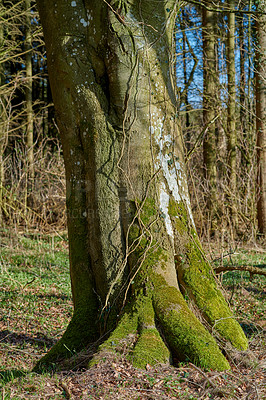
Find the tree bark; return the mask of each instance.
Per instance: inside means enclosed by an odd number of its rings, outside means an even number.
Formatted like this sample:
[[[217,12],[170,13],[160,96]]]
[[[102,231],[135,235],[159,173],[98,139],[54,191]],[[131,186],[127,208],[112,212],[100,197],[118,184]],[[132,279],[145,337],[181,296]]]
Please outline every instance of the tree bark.
[[[188,90],[189,90],[188,83],[187,61],[186,39],[186,32],[185,13],[183,9],[182,12],[180,16],[180,25],[182,32],[182,49],[183,67],[183,71],[184,87],[183,96],[181,96],[181,101],[183,100],[184,101],[185,109],[185,123],[187,134],[187,141],[186,145],[187,151],[190,151],[191,143],[191,139],[189,129],[190,125],[189,116],[189,111]]]
[[[132,333],[137,337],[131,357],[136,366],[169,361],[170,352],[182,360],[188,359],[206,368],[223,369],[229,368],[229,364],[219,349],[217,342],[190,309],[184,298],[188,297],[205,322],[215,327],[215,332],[241,350],[247,348],[247,341],[218,288],[212,270],[205,258],[196,233],[191,212],[184,165],[182,139],[177,127],[175,103],[175,81],[172,74],[174,53],[173,32],[178,6],[176,1],[156,2],[156,13],[150,0],[114,3],[85,1],[78,0],[66,3],[40,0],[38,4],[46,42],[49,74],[63,148],[66,172],[68,224],[70,255],[70,269],[74,307],[74,315],[63,337],[37,365],[37,369],[62,357],[70,356],[73,349],[78,350],[111,331],[109,338],[99,348],[115,350],[121,340]]]
[[[33,132],[33,115],[32,92],[32,44],[31,21],[31,0],[25,0],[25,48],[26,54],[25,58],[26,72],[26,84],[25,88],[26,110],[27,119],[26,130],[26,146],[27,156],[26,160],[27,164],[27,183],[26,198],[28,198],[31,193],[33,189],[34,179],[34,165]]]
[[[216,105],[217,82],[215,77],[216,73],[215,40],[215,32],[214,28],[215,20],[215,13],[204,8],[202,9],[202,23],[203,27],[202,31],[203,41],[203,119],[204,124],[207,124],[215,118],[217,112]],[[212,222],[212,231],[215,226],[214,220],[217,213],[217,200],[216,196],[217,176],[216,160],[217,156],[216,141],[216,134],[215,123],[210,123],[204,138],[203,145],[203,159],[205,171],[205,176],[208,188],[207,201],[207,206]]]
[[[0,226],[2,225],[3,215],[3,198],[4,194],[3,192],[5,175],[4,170],[4,152],[6,145],[7,140],[6,121],[6,106],[5,99],[3,91],[3,86],[5,82],[4,69],[4,63],[3,59],[5,54],[3,54],[0,60],[0,86],[1,90],[0,109]],[[4,49],[4,24],[1,20],[0,25],[0,49]],[[4,7],[3,2],[4,1],[0,0],[0,7],[1,15],[4,21]]]
[[[236,124],[236,93],[235,70],[235,13],[229,11],[228,16],[228,27],[227,50],[227,68],[228,90],[227,120],[227,147],[228,157],[229,179],[229,192],[228,196],[230,204],[230,208],[232,219],[232,224],[235,229],[237,222],[236,195],[236,158],[237,141]],[[228,6],[230,10],[235,9],[235,0],[228,0]]]
[[[265,237],[266,231],[266,17],[264,13],[257,16],[256,27],[257,40],[256,53],[256,122],[257,144],[257,186],[258,190],[257,207],[257,211],[258,229],[259,233]],[[259,0],[258,11],[266,12],[266,5],[265,0]]]
[[[245,70],[246,53],[245,42],[245,26],[243,13],[239,13],[237,21],[238,28],[239,50],[239,67],[240,71],[239,88],[239,104],[240,110],[239,115],[240,121],[241,139],[241,165],[244,172],[246,175],[246,169],[250,169],[250,138],[248,134],[248,116],[247,109],[248,111],[246,96],[246,84],[247,82]],[[243,1],[240,3],[240,7],[244,9],[245,4]]]

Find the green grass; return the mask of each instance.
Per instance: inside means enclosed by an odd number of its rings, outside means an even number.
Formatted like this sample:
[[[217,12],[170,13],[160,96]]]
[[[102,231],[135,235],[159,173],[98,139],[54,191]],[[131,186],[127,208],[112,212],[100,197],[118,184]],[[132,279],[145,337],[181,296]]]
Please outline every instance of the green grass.
[[[17,375],[30,370],[39,357],[47,351],[63,333],[71,316],[72,308],[67,243],[66,235],[41,237],[41,235],[20,236],[10,233],[0,232],[0,271],[1,275],[0,290],[1,315],[0,320],[0,350],[1,354],[0,377],[4,381],[9,380]]]
[[[240,322],[247,336],[250,338],[262,328],[266,329],[266,277],[261,275],[254,275],[252,279],[249,272],[243,271],[229,271],[220,275],[222,284],[226,291],[228,300],[236,316],[238,316]],[[244,249],[238,249],[238,251],[225,258],[223,261],[223,265],[236,266],[261,266],[266,264],[266,252]],[[219,264],[219,260],[213,265],[218,266]]]
[[[16,234],[3,229],[0,233],[0,302],[1,306],[0,321],[0,384],[3,400],[16,399],[63,399],[68,398],[61,374],[49,375],[40,375],[30,372],[37,360],[48,351],[51,346],[61,337],[71,317],[72,307],[68,257],[68,244],[66,235]],[[220,276],[222,284],[226,291],[228,300],[248,336],[252,338],[265,327],[265,296],[266,278],[257,275],[250,281],[249,273],[236,271],[224,273]],[[138,371],[136,377],[127,372],[121,379],[122,388],[129,386],[142,388],[148,390],[156,389],[159,381],[162,392],[171,395],[171,398],[190,399],[198,398],[192,392],[182,386],[188,377],[184,375],[173,378],[171,372],[158,381],[156,377],[147,375],[144,371],[140,376]],[[253,251],[239,250],[238,253],[224,259],[224,263],[239,265],[253,265],[266,263],[266,254]],[[93,389],[95,384],[93,380],[90,384],[93,395],[88,394],[88,398],[113,398],[119,389],[116,384],[110,387],[100,384]],[[265,340],[260,342],[260,346],[265,346]]]

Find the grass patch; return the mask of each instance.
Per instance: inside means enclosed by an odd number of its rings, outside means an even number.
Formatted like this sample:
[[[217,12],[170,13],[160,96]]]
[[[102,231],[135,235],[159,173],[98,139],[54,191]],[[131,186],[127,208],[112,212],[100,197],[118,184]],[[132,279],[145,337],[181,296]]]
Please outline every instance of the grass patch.
[[[228,271],[219,275],[222,285],[226,291],[228,300],[236,316],[238,316],[240,322],[247,336],[250,338],[259,331],[266,328],[266,277],[262,275],[255,275],[251,276],[249,272],[243,271]],[[266,262],[266,252],[247,249],[239,249],[238,251],[224,258],[222,262],[226,266],[260,266],[260,268],[265,268]],[[221,262],[221,260],[216,260],[213,266],[218,266]]]
[[[69,398],[134,400],[161,399],[175,399],[192,400],[200,398],[217,398],[218,389],[223,391],[222,398],[255,399],[262,399],[265,394],[264,376],[260,369],[256,370],[243,367],[233,366],[229,375],[215,372],[200,373],[198,369],[184,363],[178,368],[162,366],[151,368],[148,364],[145,371],[133,367],[125,357],[111,359],[107,357],[97,366],[85,371],[56,373],[40,375],[30,372],[36,362],[62,335],[70,319],[72,312],[72,306],[68,259],[68,244],[66,234],[56,235],[26,234],[18,235],[9,231],[0,231],[0,270],[1,274],[0,293],[1,310],[0,319],[0,372],[1,400],[16,399],[42,399],[46,398],[58,400]],[[265,276],[255,276],[251,282],[248,272],[235,271],[220,274],[220,279],[226,294],[227,298],[250,340],[250,347],[255,353],[261,366],[265,368]],[[224,259],[223,263],[233,263],[237,265],[266,264],[266,254],[244,249]]]
[[[1,310],[0,325],[0,350],[1,354],[0,379],[5,381],[20,373],[30,370],[38,358],[48,350],[60,337],[64,331],[70,319],[72,312],[71,290],[70,285],[68,255],[68,247],[66,235],[55,236],[29,235],[19,236],[11,232],[0,232],[1,237],[0,248],[0,270],[1,274],[0,293]]]

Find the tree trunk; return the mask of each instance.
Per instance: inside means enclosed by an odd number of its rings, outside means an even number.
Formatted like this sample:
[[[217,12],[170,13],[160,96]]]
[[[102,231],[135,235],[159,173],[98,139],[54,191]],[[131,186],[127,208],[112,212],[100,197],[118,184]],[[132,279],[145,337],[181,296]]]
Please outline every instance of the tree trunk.
[[[203,143],[203,159],[205,171],[205,176],[208,188],[207,201],[207,208],[210,213],[212,224],[212,231],[215,226],[214,222],[216,213],[217,203],[216,194],[217,178],[216,159],[217,155],[216,142],[216,131],[214,121],[214,119],[217,113],[216,104],[217,82],[215,78],[216,73],[215,62],[215,33],[214,29],[215,17],[215,13],[203,7],[203,19],[202,23],[203,27],[202,31],[203,39],[203,121],[205,125],[209,124]]]
[[[236,94],[235,71],[235,14],[232,12],[228,12],[228,28],[227,51],[227,67],[228,89],[227,121],[227,145],[228,157],[229,179],[229,192],[228,196],[229,200],[233,227],[236,227],[237,223],[236,194],[236,154],[237,144],[236,121]],[[228,6],[231,10],[235,10],[235,0],[228,0]]]
[[[0,226],[2,225],[3,209],[3,204],[4,172],[4,152],[6,145],[7,138],[6,125],[6,105],[3,90],[3,86],[5,82],[4,69],[4,60],[3,62],[4,54],[4,22],[0,21],[0,48],[3,52],[0,59],[0,86],[1,90],[0,109]],[[4,1],[0,0],[0,9],[1,15],[4,21],[4,9],[3,2]]]
[[[256,122],[257,144],[257,185],[258,189],[257,210],[258,227],[259,233],[265,236],[266,232],[266,53],[266,18],[265,13],[257,16],[256,29],[257,36],[256,57]],[[265,0],[260,0],[258,7],[258,11],[266,12],[266,4]]]
[[[187,141],[186,146],[188,153],[190,150],[191,144],[191,140],[189,128],[190,126],[189,115],[189,111],[188,90],[189,90],[188,83],[187,59],[186,40],[186,23],[185,19],[186,19],[184,10],[183,10],[180,16],[180,25],[182,32],[182,50],[183,66],[183,70],[184,88],[183,95],[181,99],[182,100],[184,101],[185,109],[185,123],[187,135]]]
[[[135,333],[136,340],[132,355],[135,366],[144,367],[148,363],[169,362],[170,352],[182,360],[187,359],[204,367],[223,370],[230,367],[214,338],[190,309],[183,296],[188,298],[193,307],[217,335],[232,343],[236,348],[245,349],[248,342],[218,288],[210,266],[206,261],[196,233],[191,212],[184,166],[182,140],[176,119],[175,99],[175,82],[172,74],[174,53],[173,30],[178,9],[176,0],[156,4],[156,14],[151,0],[113,3],[78,0],[66,3],[40,0],[38,4],[46,42],[49,74],[63,148],[66,172],[68,225],[70,253],[70,269],[74,307],[73,317],[63,337],[38,364],[36,369],[61,357],[70,356],[73,349],[78,350],[111,331],[110,337],[101,345],[101,349],[115,350],[121,339]]]
[[[249,160],[250,156],[250,151],[249,141],[250,139],[247,134],[247,119],[246,84],[245,63],[246,57],[245,38],[244,21],[244,17],[242,13],[240,13],[237,20],[238,26],[239,50],[239,67],[240,71],[239,88],[239,103],[240,111],[239,115],[240,121],[240,126],[242,142],[241,147],[241,166],[246,174],[246,169],[250,169],[250,164]],[[245,4],[241,1],[241,8],[244,8]]]
[[[26,84],[25,88],[26,108],[27,120],[26,129],[26,133],[27,167],[27,185],[26,196],[27,198],[32,195],[31,193],[33,189],[34,177],[34,162],[33,139],[33,116],[32,93],[32,50],[31,27],[31,16],[30,12],[31,8],[31,0],[25,0],[25,10],[26,12],[25,17],[26,21],[25,28],[25,48],[26,54],[25,58],[26,72]]]
[[[252,32],[252,17],[250,13],[248,16],[248,83],[247,81],[248,90],[247,97],[248,107],[249,119],[248,117],[249,129],[249,136],[253,135],[252,134],[253,124],[253,120],[252,116],[254,112],[253,99],[253,81],[252,83],[253,75],[253,54],[252,37],[253,33]],[[253,4],[253,0],[249,0],[249,4],[248,11],[250,12],[252,9]]]

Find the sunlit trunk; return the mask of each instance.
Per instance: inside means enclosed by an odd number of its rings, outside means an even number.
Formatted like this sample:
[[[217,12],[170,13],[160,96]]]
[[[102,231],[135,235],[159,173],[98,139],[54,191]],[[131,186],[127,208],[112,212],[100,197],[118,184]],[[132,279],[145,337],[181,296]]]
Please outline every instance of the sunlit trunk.
[[[228,83],[227,120],[227,141],[229,185],[228,190],[228,197],[230,204],[229,203],[231,214],[231,220],[233,227],[237,226],[236,192],[236,157],[237,143],[236,120],[236,93],[235,70],[235,13],[229,11],[228,16],[228,26],[227,49],[227,75]],[[235,0],[228,0],[228,6],[231,10],[235,10]]]
[[[101,345],[101,349],[114,350],[121,340],[131,333],[137,335],[133,351],[134,364],[138,366],[169,361],[170,353],[177,355],[180,360],[188,359],[207,368],[224,369],[229,367],[215,340],[191,310],[183,297],[188,298],[214,331],[240,349],[246,348],[247,344],[244,334],[232,315],[218,288],[210,267],[206,261],[196,233],[190,206],[183,156],[182,136],[177,127],[175,84],[172,71],[174,50],[173,32],[178,5],[175,1],[157,4],[155,13],[153,3],[148,0],[121,3],[120,9],[101,1],[97,3],[77,1],[61,4],[50,1],[38,2],[46,42],[50,80],[63,147],[67,185],[67,201],[71,275],[74,304],[74,315],[63,337],[40,362],[37,368],[62,356],[70,356],[69,350],[79,349],[101,337],[105,332],[112,331],[111,336]]]
[[[257,188],[258,192],[257,207],[257,211],[258,227],[259,233],[265,236],[266,230],[266,18],[265,14],[266,10],[266,4],[265,0],[260,0],[258,7],[258,11],[265,13],[257,15],[256,32],[257,36],[256,51],[256,122],[257,144]]]
[[[216,132],[214,120],[217,114],[217,103],[216,99],[217,95],[217,85],[215,59],[215,32],[214,28],[215,20],[215,16],[214,12],[203,8],[203,24],[202,28],[203,42],[203,121],[208,127],[204,138],[203,147],[203,158],[207,187],[208,191],[207,196],[207,207],[212,220],[212,231],[215,226],[215,217],[217,205],[216,193],[217,179],[216,159],[217,155],[216,142]]]
[[[25,0],[25,8],[26,12],[25,17],[25,49],[26,53],[25,57],[26,73],[25,98],[26,98],[26,113],[27,117],[26,132],[26,145],[27,157],[26,161],[27,165],[27,185],[26,196],[28,197],[33,188],[34,178],[34,163],[33,140],[33,116],[32,93],[32,54],[31,21],[31,0]]]
[[[7,138],[6,125],[6,108],[5,99],[3,91],[3,86],[5,82],[4,69],[4,62],[1,56],[0,65],[0,88],[1,92],[0,105],[0,226],[2,225],[3,209],[3,199],[4,191],[3,193],[4,185],[4,152],[6,145]],[[4,49],[4,24],[2,20],[0,23],[0,49]],[[4,1],[0,0],[0,8],[2,17],[4,18],[4,11],[3,2]]]

